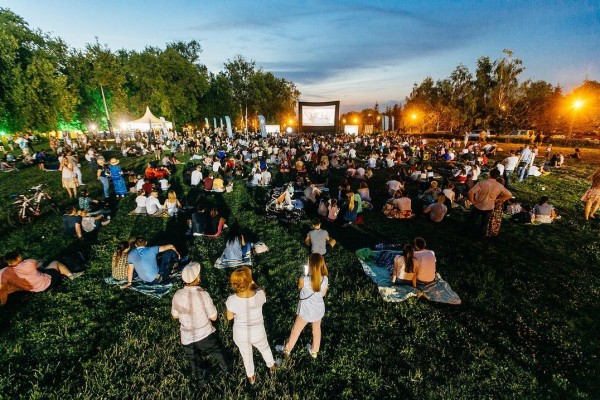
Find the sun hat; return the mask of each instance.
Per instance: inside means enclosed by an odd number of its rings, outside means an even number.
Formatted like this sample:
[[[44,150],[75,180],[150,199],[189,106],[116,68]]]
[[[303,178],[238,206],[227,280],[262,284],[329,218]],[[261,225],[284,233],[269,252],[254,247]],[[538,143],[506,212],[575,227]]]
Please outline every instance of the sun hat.
[[[182,280],[186,283],[192,283],[199,276],[201,268],[200,264],[196,262],[191,262],[183,269],[182,274]]]
[[[118,160],[115,158],[111,158],[110,163],[111,165],[115,165],[119,164],[119,160]]]

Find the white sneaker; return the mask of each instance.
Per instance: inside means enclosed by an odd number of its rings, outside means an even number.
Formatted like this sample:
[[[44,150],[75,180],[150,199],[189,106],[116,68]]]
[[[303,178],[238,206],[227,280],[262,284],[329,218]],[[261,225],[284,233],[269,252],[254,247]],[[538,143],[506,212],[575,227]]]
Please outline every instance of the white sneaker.
[[[309,342],[306,346],[306,348],[313,359],[316,359],[318,355],[318,352],[314,352],[312,351],[312,347],[310,343]]]

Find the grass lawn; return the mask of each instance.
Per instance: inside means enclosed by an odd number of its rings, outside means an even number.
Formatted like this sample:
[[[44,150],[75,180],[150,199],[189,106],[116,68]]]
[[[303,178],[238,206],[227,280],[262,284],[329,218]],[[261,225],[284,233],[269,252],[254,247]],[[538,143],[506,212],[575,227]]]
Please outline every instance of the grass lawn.
[[[327,260],[330,276],[321,352],[315,362],[302,347],[310,340],[310,328],[306,328],[290,360],[271,378],[258,352],[255,356],[257,383],[252,389],[247,385],[241,359],[232,339],[231,325],[224,319],[224,301],[230,293],[229,272],[211,267],[224,248],[224,239],[196,238],[190,246],[184,238],[185,217],[166,219],[126,215],[135,207],[133,195],[117,202],[112,223],[102,228],[97,236],[81,242],[63,239],[60,215],[45,215],[28,226],[13,229],[5,223],[11,200],[8,196],[44,181],[62,206],[69,204],[65,192],[60,186],[60,173],[29,168],[0,175],[0,255],[19,247],[25,257],[49,261],[69,250],[83,248],[91,254],[90,267],[83,277],[43,294],[12,294],[7,305],[0,308],[0,352],[3,360],[0,375],[0,399],[113,399],[246,398],[309,399],[338,398],[355,399],[418,398],[424,399],[499,398],[600,399],[600,340],[600,221],[584,223],[579,199],[589,185],[588,178],[600,164],[600,150],[585,150],[582,162],[567,161],[566,167],[548,176],[515,184],[514,195],[531,204],[544,192],[563,217],[547,227],[504,223],[499,241],[477,241],[460,235],[464,214],[454,211],[448,220],[435,226],[422,217],[412,221],[387,220],[380,211],[386,196],[382,193],[375,194],[375,210],[366,215],[366,224],[349,228],[331,227],[329,232],[339,243]],[[200,392],[191,378],[191,369],[179,341],[179,323],[170,319],[171,294],[160,300],[105,284],[116,243],[135,235],[146,235],[152,244],[172,243],[203,265],[202,286],[209,291],[219,311],[218,334],[236,358],[234,374],[225,377],[215,365],[213,382]],[[249,239],[263,239],[271,250],[257,257],[253,268],[256,282],[266,289],[265,322],[270,344],[280,344],[287,338],[296,313],[298,271],[309,255],[303,243],[309,224],[287,228],[262,216],[263,189],[248,190],[239,183],[232,193],[204,199],[222,207],[230,222],[239,221]],[[418,236],[424,236],[438,257],[438,271],[464,301],[460,306],[434,304],[414,298],[400,304],[383,302],[374,283],[365,276],[353,251],[379,243],[404,243]],[[81,166],[93,197],[102,191],[87,165]],[[378,173],[369,184],[372,194],[381,190],[388,173]],[[145,159],[121,159],[122,167],[142,171]],[[179,172],[174,186],[180,196],[188,190]],[[336,188],[341,176],[333,176],[330,187]]]

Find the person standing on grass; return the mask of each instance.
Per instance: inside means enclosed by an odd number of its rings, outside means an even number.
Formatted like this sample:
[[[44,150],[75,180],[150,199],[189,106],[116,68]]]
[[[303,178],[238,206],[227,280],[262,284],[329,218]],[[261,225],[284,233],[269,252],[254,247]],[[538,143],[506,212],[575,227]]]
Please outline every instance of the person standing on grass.
[[[260,289],[252,279],[252,270],[246,266],[242,266],[233,272],[230,277],[230,284],[235,293],[230,296],[225,303],[227,308],[226,315],[228,321],[234,320],[233,331],[233,339],[239,350],[242,357],[247,377],[250,384],[255,384],[255,371],[253,359],[253,346],[258,349],[271,373],[275,372],[275,362],[267,338],[262,311],[262,307],[266,302],[266,296],[264,290]]]
[[[63,156],[61,160],[59,170],[61,171],[62,185],[67,191],[70,199],[77,198],[77,193],[78,181],[74,171],[74,166],[68,157]]]
[[[595,219],[595,214],[600,206],[600,167],[592,177],[591,180],[592,181],[591,186],[585,193],[580,200],[585,202],[585,206],[584,215],[586,222],[590,219]]]
[[[283,352],[286,357],[290,355],[302,331],[309,322],[312,326],[312,344],[307,344],[307,349],[312,358],[317,358],[320,349],[321,335],[321,321],[325,313],[325,304],[323,299],[327,293],[328,287],[328,271],[323,256],[317,253],[313,253],[309,258],[308,263],[308,268],[305,272],[304,276],[299,278],[298,285],[300,292],[299,301],[297,309],[297,315],[289,337],[286,343],[282,346],[277,346],[276,350]]]
[[[479,216],[481,219],[480,235],[485,236],[491,215],[494,208],[498,203],[502,203],[512,197],[512,193],[496,180],[500,177],[499,171],[495,169],[490,172],[487,179],[476,184],[469,192],[468,196],[472,206],[469,214],[467,218],[465,229],[472,225]]]
[[[204,384],[209,378],[208,363],[203,359],[202,354],[209,354],[217,361],[221,369],[227,373],[233,369],[230,355],[225,349],[217,336],[215,328],[212,323],[217,320],[218,314],[209,293],[199,286],[201,279],[200,273],[201,269],[200,264],[196,262],[191,262],[182,270],[182,276],[185,286],[176,292],[172,300],[171,317],[180,321],[180,332],[181,342],[190,361],[195,376],[199,384]]]
[[[0,269],[0,305],[6,304],[8,294],[18,291],[42,292],[52,288],[60,284],[63,275],[72,280],[82,275],[84,272],[79,272],[73,273],[62,263],[55,261],[44,267],[41,261],[30,259],[24,260],[18,251],[13,251],[6,254],[3,261],[7,267]]]

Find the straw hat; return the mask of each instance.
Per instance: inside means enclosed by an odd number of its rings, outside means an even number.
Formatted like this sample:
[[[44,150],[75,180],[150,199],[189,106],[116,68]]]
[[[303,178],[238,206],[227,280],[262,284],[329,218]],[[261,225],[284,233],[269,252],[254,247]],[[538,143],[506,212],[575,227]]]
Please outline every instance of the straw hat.
[[[115,165],[119,164],[119,160],[118,160],[115,158],[111,158],[110,163],[111,165]]]

